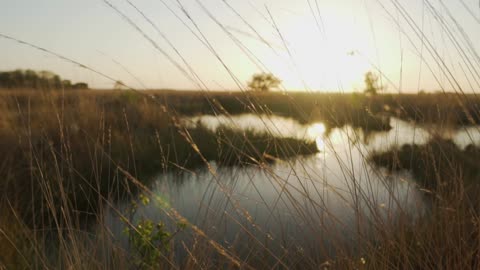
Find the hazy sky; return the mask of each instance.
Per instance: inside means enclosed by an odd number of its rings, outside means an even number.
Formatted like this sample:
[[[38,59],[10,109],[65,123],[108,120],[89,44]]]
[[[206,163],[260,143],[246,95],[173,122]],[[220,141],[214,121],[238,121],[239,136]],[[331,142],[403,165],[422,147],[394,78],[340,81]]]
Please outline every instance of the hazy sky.
[[[325,91],[362,91],[364,73],[369,70],[380,72],[389,92],[415,92],[420,89],[437,90],[443,87],[448,90],[458,87],[453,80],[465,91],[480,90],[480,3],[476,0],[241,0],[129,0],[42,0],[0,0],[0,33],[26,41],[72,59],[137,88],[159,88],[231,90],[242,88],[252,74],[262,71],[271,72],[283,80],[283,88],[292,90]],[[50,70],[74,81],[85,81],[96,88],[112,88],[112,81],[46,53],[0,37],[0,70],[23,69]]]

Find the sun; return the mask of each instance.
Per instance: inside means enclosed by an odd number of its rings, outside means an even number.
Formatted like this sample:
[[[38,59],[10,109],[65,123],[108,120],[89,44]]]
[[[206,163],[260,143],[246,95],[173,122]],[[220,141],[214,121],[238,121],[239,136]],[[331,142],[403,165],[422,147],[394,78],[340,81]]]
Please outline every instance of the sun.
[[[288,21],[288,25],[282,30],[282,35],[283,51],[269,58],[267,62],[277,76],[281,78],[286,89],[351,92],[363,88],[363,78],[365,73],[371,69],[371,65],[361,52],[370,49],[359,33],[352,33],[351,26],[347,25],[339,18],[336,22],[332,22],[328,32],[321,33],[312,19],[307,17],[297,17]]]

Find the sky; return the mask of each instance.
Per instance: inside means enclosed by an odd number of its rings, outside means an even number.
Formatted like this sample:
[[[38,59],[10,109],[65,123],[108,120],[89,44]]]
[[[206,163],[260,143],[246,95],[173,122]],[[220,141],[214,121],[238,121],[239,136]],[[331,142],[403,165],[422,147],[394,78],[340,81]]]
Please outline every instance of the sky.
[[[378,75],[388,93],[448,90],[471,92],[480,89],[480,3],[476,0],[256,0],[17,0],[0,0],[0,34],[33,44],[92,68],[87,69],[48,53],[5,38],[0,37],[0,70],[26,69],[49,70],[67,79],[86,82],[95,88],[112,88],[117,79],[136,89],[163,88],[176,89],[231,90],[246,89],[246,84],[253,74],[263,72],[272,73],[283,81],[280,89],[295,91],[359,92],[364,89],[363,75],[370,70]]]

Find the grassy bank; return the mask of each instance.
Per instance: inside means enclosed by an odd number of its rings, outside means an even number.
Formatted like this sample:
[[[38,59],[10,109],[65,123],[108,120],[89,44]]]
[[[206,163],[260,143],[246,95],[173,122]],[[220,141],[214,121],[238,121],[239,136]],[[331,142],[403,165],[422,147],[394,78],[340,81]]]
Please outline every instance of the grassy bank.
[[[157,108],[166,109],[172,114],[188,116],[226,114],[235,115],[248,113],[261,114],[272,114],[292,118],[302,123],[321,121],[325,123],[329,128],[340,127],[348,124],[357,127],[370,130],[382,130],[389,129],[388,122],[377,114],[384,112],[384,97],[369,98],[360,94],[330,94],[293,92],[286,94],[279,92],[217,92],[154,90],[137,92],[127,91],[94,90],[86,91],[67,91],[63,94],[53,91],[52,102],[57,106],[64,104],[79,104],[83,99],[87,99],[103,106],[114,108],[125,106],[142,106],[146,101],[157,104]],[[0,96],[9,99],[14,99],[23,109],[29,103],[32,108],[43,106],[43,101],[34,97],[41,95],[41,91],[29,90],[16,91],[0,90]]]
[[[290,92],[286,93],[276,92],[249,92],[245,93],[237,92],[217,92],[173,91],[147,91],[146,93],[154,96],[180,113],[186,115],[225,113],[235,114],[250,113],[269,113],[281,116],[291,117],[303,123],[318,121],[322,121],[331,127],[340,127],[347,124],[356,127],[373,130],[384,130],[389,128],[381,120],[381,116],[393,116],[405,120],[425,124],[433,123],[446,126],[473,125],[478,123],[480,119],[478,112],[480,104],[480,98],[475,94],[436,93],[420,94],[384,94],[373,96],[369,96],[359,93],[352,93]]]
[[[480,202],[478,198],[480,174],[480,148],[472,144],[463,149],[456,145],[452,140],[434,136],[426,145],[412,145],[408,144],[390,149],[384,152],[371,154],[369,160],[377,166],[385,168],[391,172],[405,170],[410,171],[428,202],[428,208],[424,216],[417,221],[406,224],[402,221],[395,228],[400,230],[380,237],[380,246],[373,249],[369,255],[373,269],[378,269],[388,266],[392,268],[421,269],[429,268],[434,269],[477,269],[480,265],[478,255],[480,251],[479,241],[480,237],[479,224],[479,218]]]
[[[438,137],[434,137],[425,145],[416,145],[408,144],[379,153],[374,153],[369,157],[372,162],[378,166],[384,167],[391,171],[408,170],[412,172],[421,187],[431,190],[434,192],[448,193],[452,191],[453,184],[457,184],[455,180],[461,180],[460,183],[463,188],[470,189],[472,185],[478,185],[480,178],[480,148],[471,143],[463,150],[451,140]]]
[[[180,91],[172,90],[152,90],[136,92],[129,91],[95,90],[78,90],[76,91],[67,91],[62,95],[56,91],[55,96],[61,95],[62,99],[56,98],[56,104],[76,104],[86,97],[106,106],[117,106],[140,104],[146,99],[153,100],[160,105],[166,106],[180,115],[229,114],[233,115],[246,113],[271,114],[293,118],[302,123],[317,121],[322,121],[331,127],[340,127],[347,124],[367,129],[380,130],[387,128],[378,116],[392,116],[421,123],[432,123],[446,125],[470,125],[477,124],[480,119],[478,112],[480,104],[480,98],[475,94],[434,93],[420,94],[386,94],[371,96],[355,93],[339,94],[341,93],[271,92]],[[41,106],[43,100],[34,98],[39,94],[39,90],[20,89],[15,91],[9,90],[0,90],[0,97],[5,98],[15,98],[21,107],[26,106],[28,99],[33,108],[37,103]]]

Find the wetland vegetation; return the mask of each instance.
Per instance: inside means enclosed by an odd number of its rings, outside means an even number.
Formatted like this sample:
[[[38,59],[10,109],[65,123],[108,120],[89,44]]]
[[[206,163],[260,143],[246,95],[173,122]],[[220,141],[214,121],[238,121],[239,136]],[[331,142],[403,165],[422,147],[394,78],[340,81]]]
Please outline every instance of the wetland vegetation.
[[[22,0],[3,3],[0,12],[0,145],[0,269],[14,269],[480,269],[480,96],[479,18],[473,2],[373,0],[311,1],[151,1],[115,0],[38,3]]]

